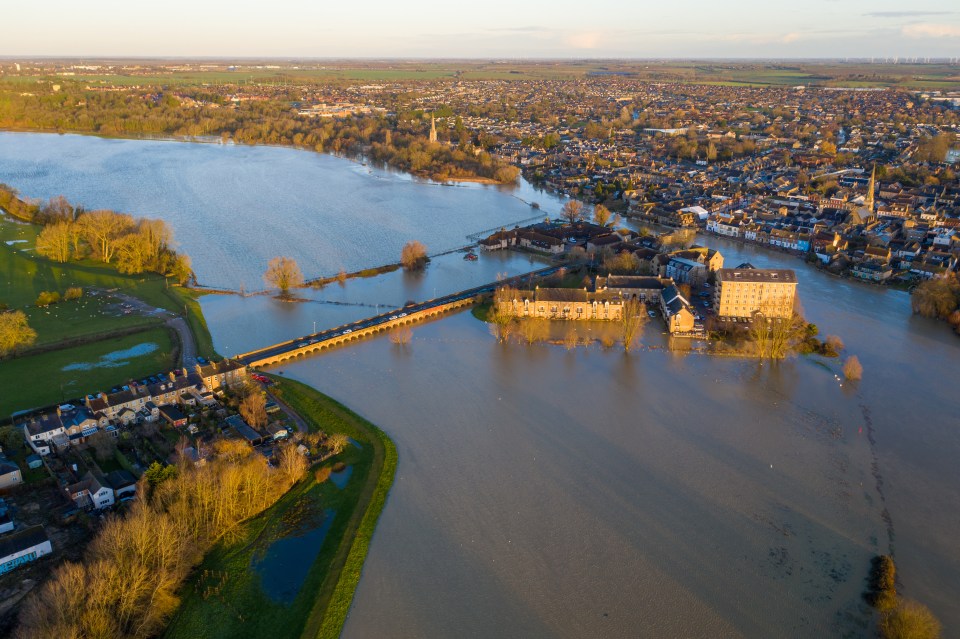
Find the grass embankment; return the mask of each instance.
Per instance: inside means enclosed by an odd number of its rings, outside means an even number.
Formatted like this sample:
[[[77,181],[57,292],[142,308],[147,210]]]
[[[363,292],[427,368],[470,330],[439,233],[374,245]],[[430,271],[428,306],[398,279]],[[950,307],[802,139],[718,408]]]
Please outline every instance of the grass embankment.
[[[317,485],[313,471],[268,511],[244,524],[237,538],[216,546],[187,584],[181,606],[164,635],[168,639],[191,638],[211,639],[277,637],[338,638],[345,621],[375,527],[394,478],[398,454],[392,442],[377,427],[330,398],[301,383],[277,378],[273,390],[307,422],[312,430],[346,434],[361,444],[361,448],[350,446],[326,466],[341,460],[352,467],[352,476],[342,491],[330,479]],[[263,591],[260,575],[250,565],[275,541],[291,531],[289,522],[302,520],[304,510],[334,511],[332,524],[295,599],[287,605],[276,601]]]
[[[154,328],[135,334],[0,362],[0,420],[7,418],[12,412],[45,406],[99,391],[105,391],[125,380],[141,378],[174,367],[177,349],[170,331],[165,328]],[[156,344],[157,349],[144,355],[124,357],[111,361],[101,359],[112,352],[123,351],[145,343]],[[72,364],[89,364],[91,369],[62,370]]]

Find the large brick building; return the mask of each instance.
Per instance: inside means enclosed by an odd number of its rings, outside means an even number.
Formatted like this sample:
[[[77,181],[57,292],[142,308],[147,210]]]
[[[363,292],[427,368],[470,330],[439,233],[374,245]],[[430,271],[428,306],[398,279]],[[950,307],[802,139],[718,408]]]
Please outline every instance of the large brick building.
[[[755,313],[761,313],[768,318],[789,318],[794,311],[796,296],[797,279],[794,270],[781,269],[734,268],[717,270],[714,303],[717,316],[721,318],[752,318]]]

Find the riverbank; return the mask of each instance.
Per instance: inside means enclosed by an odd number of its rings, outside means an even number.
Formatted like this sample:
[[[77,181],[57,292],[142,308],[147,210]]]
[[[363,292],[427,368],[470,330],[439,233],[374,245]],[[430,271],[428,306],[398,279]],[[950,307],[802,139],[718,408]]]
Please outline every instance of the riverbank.
[[[321,463],[274,506],[243,526],[235,537],[222,543],[209,554],[183,590],[183,602],[164,635],[168,638],[301,637],[305,639],[338,637],[346,619],[361,572],[366,553],[395,475],[397,456],[393,443],[380,429],[332,399],[299,382],[272,376],[276,383],[270,389],[302,418],[311,431],[346,434],[355,442],[333,459]],[[346,465],[343,473],[318,483],[317,470],[334,467],[338,462]],[[283,562],[283,544],[297,544],[301,553]],[[303,581],[293,584],[298,575]]]

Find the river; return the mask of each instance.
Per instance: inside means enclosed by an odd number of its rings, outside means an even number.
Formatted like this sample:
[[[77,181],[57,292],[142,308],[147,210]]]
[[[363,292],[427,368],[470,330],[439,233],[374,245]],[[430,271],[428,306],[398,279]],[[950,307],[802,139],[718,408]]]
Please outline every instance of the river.
[[[642,350],[627,357],[615,349],[498,345],[484,325],[465,312],[414,327],[413,342],[404,348],[378,337],[281,367],[283,374],[308,382],[382,426],[396,442],[400,456],[397,480],[382,516],[344,633],[344,637],[669,637],[863,636],[861,594],[871,555],[894,550],[903,594],[927,603],[945,624],[945,637],[960,637],[960,466],[960,395],[957,384],[960,341],[942,324],[910,315],[908,295],[828,276],[791,257],[708,237],[730,266],[744,262],[797,269],[805,314],[827,334],[838,334],[864,365],[864,381],[840,385],[837,361],[799,358],[776,364],[671,352],[657,325],[647,327]],[[491,187],[436,187],[334,158],[282,149],[183,145],[73,137],[0,135],[0,178],[39,198],[62,192],[85,203],[165,216],[207,282],[232,285],[255,274],[236,254],[263,262],[277,248],[257,232],[236,228],[233,218],[257,224],[263,209],[238,199],[229,208],[205,204],[224,195],[223,185],[204,177],[242,171],[245,193],[274,192],[275,165],[298,178],[285,184],[292,202],[340,201],[343,184],[351,185],[350,199],[366,202],[377,191],[383,219],[400,218],[409,236],[454,245],[468,233],[524,216],[530,209],[511,194]],[[475,264],[453,254],[436,259],[422,275],[394,273],[309,292],[310,302],[286,305],[264,296],[205,296],[202,304],[220,353],[237,352],[372,314],[378,310],[536,267],[528,258],[514,254],[485,255]],[[311,215],[290,207],[269,215],[271,237],[297,236],[288,254],[323,271],[328,260],[301,238]],[[326,241],[356,255],[356,267],[385,262],[393,249],[374,239],[379,231],[344,232],[338,221],[327,221]],[[137,145],[117,170],[146,179],[153,196],[146,199],[135,180],[117,180],[100,145]],[[472,210],[469,228],[433,229],[440,216],[464,215]],[[549,208],[559,203],[529,191]],[[452,196],[460,209],[445,212]],[[97,160],[83,170],[86,153]],[[161,202],[144,211],[136,203]]]

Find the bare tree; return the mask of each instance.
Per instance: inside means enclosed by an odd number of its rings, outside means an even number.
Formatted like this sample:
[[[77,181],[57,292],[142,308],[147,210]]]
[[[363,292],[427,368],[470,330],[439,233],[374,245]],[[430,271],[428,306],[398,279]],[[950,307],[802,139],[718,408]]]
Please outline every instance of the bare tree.
[[[409,270],[416,270],[422,268],[426,263],[428,259],[427,250],[426,246],[420,241],[413,240],[406,243],[403,247],[401,253],[401,264],[404,269]]]
[[[0,312],[0,357],[4,357],[34,343],[38,334],[28,324],[27,317],[24,311]]]
[[[491,323],[490,330],[499,343],[504,343],[509,339],[515,316],[513,309],[514,300],[519,300],[520,293],[515,287],[503,286],[495,290],[493,302],[489,317]]]
[[[326,441],[326,447],[335,455],[339,454],[349,445],[350,441],[348,436],[342,433],[331,433]]]
[[[561,217],[572,224],[582,217],[583,206],[582,202],[575,200],[568,200],[563,206],[561,210]]]
[[[629,353],[635,345],[648,319],[645,304],[636,298],[630,298],[623,301],[622,313],[620,319],[621,337],[625,353]]]
[[[843,367],[843,372],[846,379],[853,381],[862,379],[863,368],[856,355],[852,355],[845,360]]]
[[[795,311],[789,318],[778,317],[776,312],[765,312],[762,307],[752,317],[748,333],[757,355],[762,359],[783,359],[795,351],[797,346],[805,337],[807,324],[801,315]]]
[[[290,289],[298,287],[302,285],[304,281],[303,275],[296,261],[291,258],[285,257],[275,257],[269,261],[268,267],[264,275],[264,279],[267,284],[279,290],[282,297],[287,296]]]
[[[250,386],[239,405],[239,411],[244,420],[252,427],[258,428],[266,425],[268,420],[267,414],[265,408],[265,396],[262,390]]]
[[[393,344],[400,346],[407,346],[411,341],[413,333],[409,326],[402,326],[393,330],[390,334],[390,339]]]
[[[62,221],[44,227],[36,241],[36,253],[60,263],[64,263],[70,261],[72,248],[71,231],[72,223]]]
[[[523,318],[519,324],[519,333],[524,341],[529,345],[545,340],[549,335],[549,321],[544,318]]]
[[[593,211],[593,215],[595,223],[601,226],[606,226],[611,217],[611,213],[609,209],[602,204],[596,204]]]
[[[93,250],[95,258],[109,264],[112,260],[116,251],[119,240],[133,228],[135,223],[131,216],[107,210],[98,210],[85,213],[77,220],[86,240]]]

